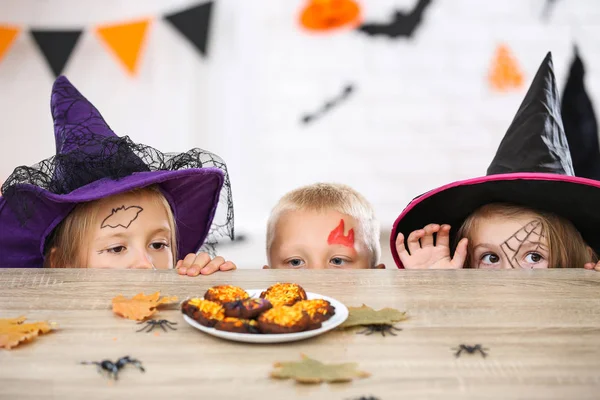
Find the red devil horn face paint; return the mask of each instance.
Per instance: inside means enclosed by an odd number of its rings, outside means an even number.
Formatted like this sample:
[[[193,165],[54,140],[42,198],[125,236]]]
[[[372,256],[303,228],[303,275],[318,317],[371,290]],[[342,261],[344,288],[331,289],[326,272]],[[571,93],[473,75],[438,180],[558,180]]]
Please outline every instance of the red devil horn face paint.
[[[340,244],[349,247],[354,248],[354,233],[353,229],[350,229],[347,236],[344,235],[344,221],[345,220],[341,219],[339,225],[335,229],[330,232],[328,239],[328,244]]]

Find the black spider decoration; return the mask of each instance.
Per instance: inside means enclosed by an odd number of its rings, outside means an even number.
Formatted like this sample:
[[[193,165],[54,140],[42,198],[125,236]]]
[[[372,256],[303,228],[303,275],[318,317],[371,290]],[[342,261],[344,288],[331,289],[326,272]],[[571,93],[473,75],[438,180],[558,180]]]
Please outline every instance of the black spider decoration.
[[[159,320],[151,319],[152,320],[138,322],[138,324],[146,324],[145,326],[135,332],[140,332],[142,331],[149,332],[153,330],[156,326],[160,326],[163,331],[167,332],[167,329],[165,329],[165,326],[172,330],[178,330],[172,326],[177,324],[178,323],[168,321],[168,320],[163,319]]]
[[[128,364],[132,364],[136,367],[142,372],[146,372],[142,365],[140,361],[132,358],[128,356],[120,357],[115,363],[109,360],[104,360],[100,362],[94,361],[84,361],[80,363],[83,364],[88,365],[92,364],[96,365],[99,373],[102,373],[103,370],[107,371],[109,378],[113,378],[114,380],[118,380],[118,373],[124,366]]]
[[[459,357],[463,351],[465,351],[469,354],[474,354],[475,352],[479,352],[482,356],[484,359],[487,355],[486,351],[488,350],[487,348],[483,348],[481,344],[477,344],[473,346],[466,345],[464,344],[460,344],[458,348],[454,348],[451,350],[457,350],[455,354],[455,357]]]
[[[361,397],[350,399],[348,400],[378,400],[380,399],[373,396],[361,396]]]
[[[390,334],[394,336],[398,336],[393,331],[401,331],[402,329],[396,327],[390,324],[371,324],[362,326],[366,328],[361,331],[357,332],[357,334],[361,334],[370,335],[376,332],[380,332],[383,337],[386,333]]]

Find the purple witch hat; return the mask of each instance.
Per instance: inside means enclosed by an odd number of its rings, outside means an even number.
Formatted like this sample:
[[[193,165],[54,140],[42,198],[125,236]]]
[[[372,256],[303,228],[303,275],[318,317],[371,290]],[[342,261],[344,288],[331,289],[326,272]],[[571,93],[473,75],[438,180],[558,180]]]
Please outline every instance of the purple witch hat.
[[[496,154],[487,171],[486,176],[454,182],[433,190],[414,199],[397,218],[392,229],[390,244],[393,256],[398,268],[404,268],[394,245],[398,234],[402,232],[406,238],[413,231],[422,228],[429,223],[448,224],[452,225],[451,242],[456,241],[453,235],[468,216],[481,206],[492,203],[510,203],[554,213],[570,220],[579,231],[586,242],[598,253],[600,249],[600,215],[597,211],[597,205],[600,201],[600,182],[575,176],[568,144],[562,124],[560,109],[560,100],[554,75],[551,53],[547,53],[516,115],[499,146]]]
[[[119,137],[108,126],[99,112],[65,77],[61,76],[54,83],[51,102],[56,148],[56,155],[33,166],[16,168],[3,185],[0,200],[0,267],[39,267],[43,266],[45,243],[53,231],[78,203],[87,202],[151,185],[157,185],[171,206],[178,231],[178,255],[197,252],[203,245],[210,247],[220,237],[228,236],[233,238],[233,209],[230,184],[226,166],[218,156],[200,149],[193,149],[185,153],[165,154],[151,147],[135,143],[127,136]]]

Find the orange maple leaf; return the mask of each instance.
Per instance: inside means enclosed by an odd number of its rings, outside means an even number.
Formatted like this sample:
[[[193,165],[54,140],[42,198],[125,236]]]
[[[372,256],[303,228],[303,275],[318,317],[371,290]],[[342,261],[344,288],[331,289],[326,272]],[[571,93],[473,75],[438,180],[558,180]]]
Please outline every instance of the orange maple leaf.
[[[160,292],[149,295],[144,295],[144,293],[140,293],[129,299],[121,295],[117,296],[112,299],[113,311],[117,314],[123,317],[134,320],[142,321],[155,313],[158,306],[162,304],[171,303],[177,301],[177,297],[176,296],[160,298]]]
[[[21,316],[21,317],[10,319],[0,319],[0,348],[10,349],[17,346],[21,343],[31,340],[36,337],[41,333],[46,333],[53,329],[47,322],[40,322],[23,324],[27,317]]]

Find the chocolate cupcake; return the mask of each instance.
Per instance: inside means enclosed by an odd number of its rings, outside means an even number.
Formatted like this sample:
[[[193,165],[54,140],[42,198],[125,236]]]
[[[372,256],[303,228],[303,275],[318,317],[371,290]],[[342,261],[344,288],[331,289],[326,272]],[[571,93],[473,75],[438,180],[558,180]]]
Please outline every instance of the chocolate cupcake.
[[[225,314],[226,317],[232,317],[244,319],[255,319],[262,313],[273,307],[272,305],[268,300],[260,298],[255,299],[250,298],[241,300],[224,304]]]

